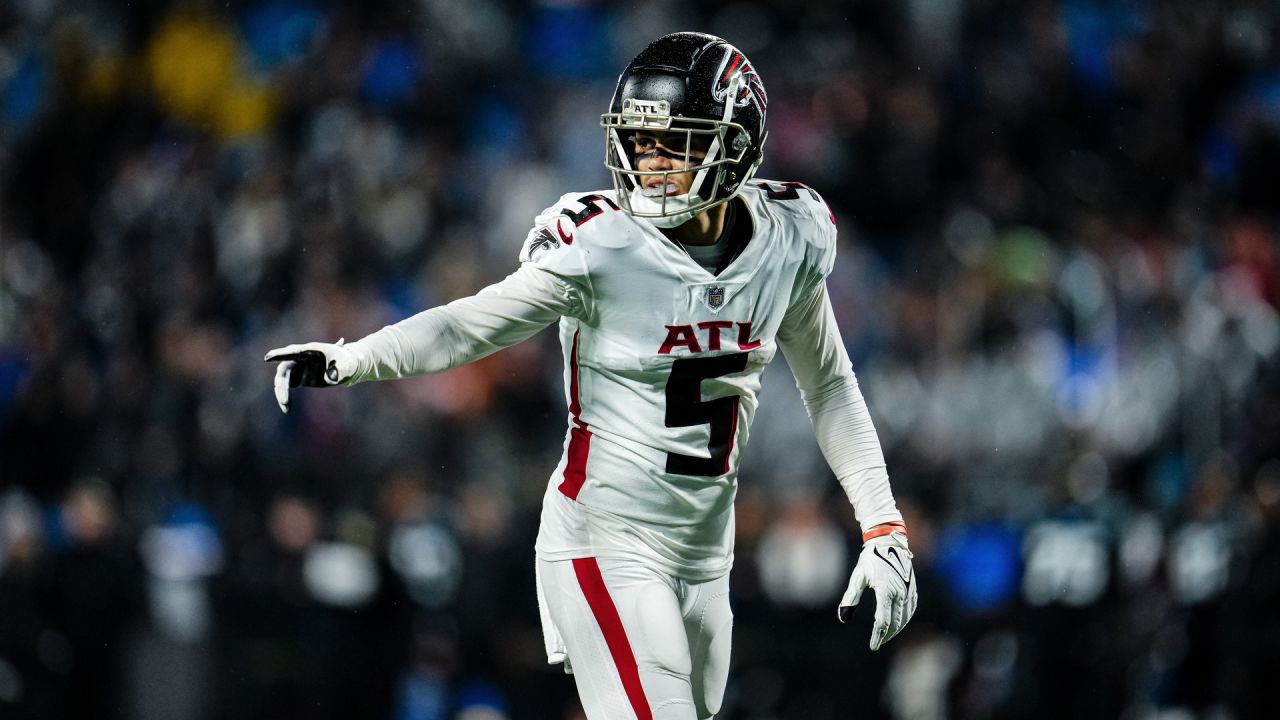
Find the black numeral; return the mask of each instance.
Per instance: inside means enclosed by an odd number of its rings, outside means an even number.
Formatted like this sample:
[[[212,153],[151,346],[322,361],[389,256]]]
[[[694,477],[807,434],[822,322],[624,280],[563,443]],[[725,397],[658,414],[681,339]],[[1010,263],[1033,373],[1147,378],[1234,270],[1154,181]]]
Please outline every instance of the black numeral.
[[[589,220],[601,214],[604,210],[597,202],[602,201],[613,210],[619,210],[618,206],[609,198],[594,194],[582,196],[576,199],[585,207],[575,214],[568,209],[562,209],[562,214],[570,218],[576,226],[580,226]]]
[[[767,197],[771,200],[792,200],[799,199],[799,189],[807,191],[812,198],[826,209],[830,221],[835,224],[836,220],[833,212],[824,202],[816,191],[801,182],[785,182],[775,185],[767,181],[756,182],[756,186],[766,191]]]
[[[757,187],[765,190],[769,199],[774,200],[793,200],[799,198],[798,190],[803,189],[809,192],[814,199],[821,202],[820,198],[815,191],[802,183],[798,182],[784,182],[777,185],[764,181],[756,182]]]
[[[737,421],[739,396],[728,396],[709,401],[701,400],[701,381],[743,371],[747,365],[747,353],[735,353],[720,356],[685,358],[674,361],[666,389],[667,405],[665,420],[666,427],[710,426],[709,457],[705,458],[668,452],[666,466],[667,473],[711,477],[722,475],[728,471],[728,456],[732,448]]]

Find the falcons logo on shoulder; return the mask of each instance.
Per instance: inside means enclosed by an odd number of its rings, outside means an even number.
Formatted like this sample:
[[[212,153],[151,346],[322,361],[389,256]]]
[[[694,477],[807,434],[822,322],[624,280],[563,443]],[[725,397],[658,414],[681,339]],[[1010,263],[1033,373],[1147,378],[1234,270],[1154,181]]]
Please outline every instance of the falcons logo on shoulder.
[[[528,252],[529,259],[533,260],[543,253],[559,246],[560,242],[548,228],[544,227],[539,229],[529,241]]]

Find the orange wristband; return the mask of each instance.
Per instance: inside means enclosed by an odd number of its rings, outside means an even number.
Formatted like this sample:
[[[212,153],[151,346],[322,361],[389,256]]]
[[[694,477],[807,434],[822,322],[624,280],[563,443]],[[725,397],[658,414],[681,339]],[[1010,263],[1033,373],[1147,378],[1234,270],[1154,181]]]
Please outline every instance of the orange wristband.
[[[864,543],[874,538],[883,536],[896,532],[901,532],[906,536],[907,530],[905,523],[897,521],[892,521],[877,525],[863,533],[862,539]]]

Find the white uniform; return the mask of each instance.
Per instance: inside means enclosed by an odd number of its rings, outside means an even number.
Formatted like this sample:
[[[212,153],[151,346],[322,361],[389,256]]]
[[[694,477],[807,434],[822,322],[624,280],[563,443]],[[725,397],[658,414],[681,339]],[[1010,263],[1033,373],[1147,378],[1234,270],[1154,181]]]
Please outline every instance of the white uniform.
[[[792,299],[814,290],[830,268],[834,252],[834,226],[809,193],[790,201],[770,202],[758,186],[741,194],[756,227],[750,242],[725,270],[715,277],[650,224],[617,210],[609,192],[567,195],[537,218],[520,260],[553,273],[573,286],[574,307],[559,321],[571,423],[563,455],[548,487],[537,548],[540,558],[559,559],[588,556],[641,558],[677,577],[700,581],[724,575],[732,565],[736,476],[756,408],[762,372],[778,350],[775,339]]]
[[[520,270],[476,295],[418,315],[349,345],[359,360],[355,382],[439,371],[469,362],[520,341],[559,319],[569,417],[564,453],[547,486],[537,544],[539,587],[550,660],[570,658],[590,717],[624,717],[627,706],[639,717],[709,717],[718,707],[727,671],[729,614],[726,577],[733,560],[735,482],[759,396],[761,373],[780,348],[787,354],[825,456],[850,497],[863,528],[901,519],[890,492],[882,454],[832,315],[824,280],[834,264],[835,221],[818,195],[800,184],[755,180],[738,195],[746,209],[737,219],[752,224],[751,240],[722,272],[714,276],[653,226],[619,210],[612,191],[569,194],[539,216],[522,249]]]

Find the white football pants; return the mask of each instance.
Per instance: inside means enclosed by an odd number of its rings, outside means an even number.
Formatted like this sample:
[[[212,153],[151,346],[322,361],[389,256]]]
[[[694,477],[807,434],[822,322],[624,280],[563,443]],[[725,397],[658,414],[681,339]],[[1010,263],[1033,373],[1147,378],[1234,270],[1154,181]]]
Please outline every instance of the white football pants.
[[[549,656],[562,644],[589,720],[706,720],[720,708],[727,681],[731,641],[732,615],[728,599],[728,575],[702,583],[684,582],[633,561],[588,558],[560,561],[537,560],[537,571]]]

